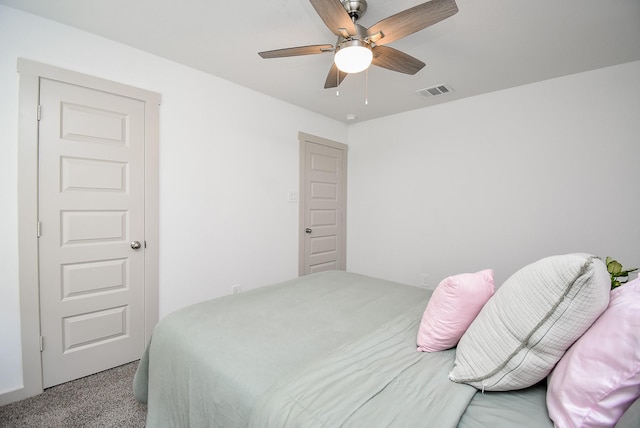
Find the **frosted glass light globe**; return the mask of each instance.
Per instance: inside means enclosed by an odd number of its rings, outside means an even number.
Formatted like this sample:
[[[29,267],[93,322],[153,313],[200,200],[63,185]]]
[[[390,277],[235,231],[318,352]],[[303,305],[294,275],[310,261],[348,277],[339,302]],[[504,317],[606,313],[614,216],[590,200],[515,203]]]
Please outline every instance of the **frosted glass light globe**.
[[[346,73],[358,73],[368,68],[372,61],[373,56],[371,48],[363,42],[356,40],[345,43],[348,44],[343,47],[341,46],[334,56],[334,61],[338,69]]]

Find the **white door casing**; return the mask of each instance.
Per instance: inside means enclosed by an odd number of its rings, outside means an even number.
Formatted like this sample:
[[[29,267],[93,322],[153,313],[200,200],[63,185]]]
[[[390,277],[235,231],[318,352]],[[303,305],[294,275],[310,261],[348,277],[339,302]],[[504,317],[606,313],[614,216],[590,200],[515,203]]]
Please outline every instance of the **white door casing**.
[[[40,82],[39,173],[39,264],[43,386],[48,387],[91,374],[138,359],[144,350],[144,244],[132,249],[132,242],[144,242],[144,102],[114,94],[43,78]]]
[[[153,92],[36,62],[19,58],[17,67],[20,75],[19,108],[18,175],[18,215],[20,311],[23,387],[0,395],[0,405],[5,404],[39,394],[43,389],[40,327],[44,320],[40,315],[40,307],[38,215],[38,173],[38,127],[40,82],[44,79],[67,83],[129,98],[143,102],[144,168],[144,183],[143,239],[146,243],[142,258],[143,292],[143,305],[140,311],[143,315],[142,337],[146,345],[158,318],[158,127],[160,95]],[[67,181],[87,174],[89,162],[84,164],[90,157],[72,156],[65,161],[75,166],[74,176],[68,176]],[[91,270],[70,269],[66,273],[73,283],[80,284],[79,278]],[[115,269],[108,262],[103,270],[111,283],[118,282],[113,280]],[[113,180],[113,174],[107,172],[107,183],[94,181],[92,185],[109,187],[109,180]],[[75,334],[76,344],[87,340]],[[43,223],[41,230],[43,236],[49,232]],[[113,293],[117,286],[111,290],[102,290],[105,294]],[[103,337],[110,336],[109,331],[103,331]],[[81,294],[87,290],[75,289]],[[63,276],[61,270],[58,275]]]
[[[300,185],[300,224],[301,228],[300,237],[299,274],[303,275],[328,270],[346,270],[346,192],[347,146],[343,144],[306,134],[300,133],[301,172]]]

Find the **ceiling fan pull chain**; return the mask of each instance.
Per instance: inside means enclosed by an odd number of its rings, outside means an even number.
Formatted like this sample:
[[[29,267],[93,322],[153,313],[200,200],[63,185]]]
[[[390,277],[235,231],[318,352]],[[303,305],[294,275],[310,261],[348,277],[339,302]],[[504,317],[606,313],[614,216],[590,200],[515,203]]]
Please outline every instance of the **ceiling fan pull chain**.
[[[336,88],[336,96],[339,97],[339,88],[340,80],[339,75],[340,71],[336,66],[336,83],[337,81]]]
[[[366,69],[365,72],[365,100],[364,104],[367,105],[368,105],[368,69]]]

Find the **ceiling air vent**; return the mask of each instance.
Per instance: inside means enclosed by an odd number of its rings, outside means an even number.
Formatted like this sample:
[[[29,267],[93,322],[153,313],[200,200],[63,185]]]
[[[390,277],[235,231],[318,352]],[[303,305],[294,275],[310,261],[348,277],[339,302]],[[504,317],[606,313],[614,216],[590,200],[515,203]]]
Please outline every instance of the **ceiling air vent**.
[[[445,94],[453,92],[453,88],[446,84],[435,85],[435,86],[419,90],[417,92],[422,95],[426,97],[431,97]]]

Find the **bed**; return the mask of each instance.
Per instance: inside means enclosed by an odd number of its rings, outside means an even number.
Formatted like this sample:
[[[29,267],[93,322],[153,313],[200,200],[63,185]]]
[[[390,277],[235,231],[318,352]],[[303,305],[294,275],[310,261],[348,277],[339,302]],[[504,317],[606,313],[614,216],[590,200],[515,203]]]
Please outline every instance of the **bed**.
[[[136,399],[147,404],[147,427],[362,427],[412,426],[465,427],[512,427],[524,424],[528,427],[554,427],[546,407],[546,380],[516,391],[480,391],[472,385],[450,381],[448,377],[456,358],[456,348],[437,352],[416,352],[416,333],[431,294],[428,290],[342,271],[330,271],[310,275],[281,283],[196,304],[169,315],[157,325],[136,373],[133,386]]]

